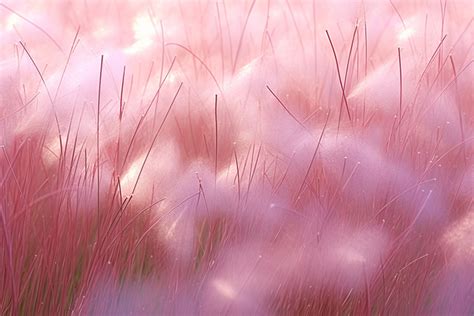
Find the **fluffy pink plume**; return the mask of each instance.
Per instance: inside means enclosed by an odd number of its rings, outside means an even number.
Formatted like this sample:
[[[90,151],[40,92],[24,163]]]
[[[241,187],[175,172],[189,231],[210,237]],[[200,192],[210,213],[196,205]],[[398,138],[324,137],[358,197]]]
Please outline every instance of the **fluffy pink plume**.
[[[474,315],[474,209],[473,4],[467,0],[419,0],[365,1],[321,0],[157,1],[143,0],[27,1],[10,0],[0,3],[0,310],[1,315],[403,315]]]

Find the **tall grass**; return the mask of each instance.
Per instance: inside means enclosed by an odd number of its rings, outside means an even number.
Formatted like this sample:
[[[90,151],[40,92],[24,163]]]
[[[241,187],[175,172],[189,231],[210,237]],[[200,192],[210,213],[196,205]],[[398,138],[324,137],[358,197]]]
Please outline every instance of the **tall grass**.
[[[472,17],[465,9],[469,2],[441,1],[343,2],[339,1],[131,2],[38,2],[0,3],[0,87],[0,313],[7,315],[99,315],[138,314],[210,315],[473,314],[473,279],[473,155]]]

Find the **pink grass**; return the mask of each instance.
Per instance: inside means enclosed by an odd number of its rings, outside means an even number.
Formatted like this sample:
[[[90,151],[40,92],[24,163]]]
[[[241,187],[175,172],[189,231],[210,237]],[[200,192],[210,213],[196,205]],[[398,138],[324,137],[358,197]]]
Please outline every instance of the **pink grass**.
[[[0,290],[0,315],[120,315],[257,315],[424,314],[469,315],[474,313],[473,163],[472,18],[469,1],[248,1],[217,2],[197,1],[115,1],[55,2],[13,1],[0,4]]]

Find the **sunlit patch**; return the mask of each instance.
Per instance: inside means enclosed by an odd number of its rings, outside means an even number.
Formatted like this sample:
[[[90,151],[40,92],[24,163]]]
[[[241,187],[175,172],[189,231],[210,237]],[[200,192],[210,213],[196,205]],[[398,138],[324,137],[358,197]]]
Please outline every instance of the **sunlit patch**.
[[[143,161],[144,157],[139,157],[141,158],[136,159],[127,171],[123,176],[120,181],[122,189],[126,195],[131,194],[141,168],[143,164]]]
[[[7,31],[11,31],[14,30],[16,23],[17,23],[21,20],[20,19],[16,14],[10,14],[8,18],[6,19],[5,28]]]
[[[372,278],[378,268],[381,261],[383,261],[388,249],[389,244],[387,236],[381,231],[374,229],[370,229],[343,236],[342,239],[337,238],[327,245],[328,253],[323,255],[322,264],[325,268],[325,276],[332,285],[347,289],[362,289],[366,278]]]
[[[129,166],[122,174],[120,180],[121,189],[124,196],[128,196],[133,193],[135,203],[147,203],[146,201],[156,194],[163,194],[170,185],[168,177],[172,177],[176,172],[177,164],[179,160],[179,154],[173,142],[169,142],[148,153],[144,153],[133,160]],[[156,177],[155,174],[160,174],[162,177]]]
[[[412,37],[415,33],[415,29],[410,27],[408,27],[399,33],[398,38],[399,40],[404,41],[402,40],[407,40]]]
[[[223,296],[229,299],[233,299],[235,298],[237,293],[236,293],[235,289],[231,286],[225,281],[223,280],[217,279],[213,281],[213,285],[218,292]]]
[[[153,42],[153,38],[155,35],[155,31],[154,26],[148,15],[140,14],[135,17],[132,27],[133,29],[135,42],[130,46],[124,49],[125,54],[135,54],[140,52],[144,50],[150,46]]]
[[[390,68],[390,66],[387,62],[379,67],[366,78],[359,83],[350,93],[347,97],[349,101],[350,100],[370,92],[372,88],[373,89],[377,89],[377,84],[381,82],[382,78],[386,76]]]
[[[111,29],[104,25],[105,24],[101,24],[95,28],[92,34],[95,38],[100,39],[106,38],[107,36],[111,34]]]
[[[226,88],[235,88],[235,84],[238,83],[244,83],[250,80],[256,72],[255,70],[258,62],[261,62],[261,56],[260,56],[256,58],[255,58],[251,61],[238,69],[237,73],[233,79],[225,83],[224,86]]]
[[[226,167],[217,174],[217,182],[222,184],[229,183],[234,183],[234,180],[237,176],[237,167],[233,162]]]
[[[236,78],[237,81],[241,81],[248,80],[252,75],[255,71],[258,62],[261,60],[259,56],[240,68],[239,69]]]
[[[341,258],[343,258],[347,263],[352,264],[364,264],[367,260],[363,253],[362,254],[359,250],[352,247],[341,247],[343,248],[339,248],[337,252]]]
[[[455,262],[461,263],[472,262],[474,259],[474,212],[471,211],[469,214],[447,229],[447,230],[443,237],[443,242],[452,253],[451,259]]]
[[[44,146],[43,157],[43,159],[46,165],[51,165],[60,158],[58,154],[59,150],[59,145],[57,142],[53,142],[49,144]]]
[[[275,7],[271,7],[271,8],[268,13],[270,18],[278,19],[282,18],[283,14],[281,10],[276,9]]]
[[[251,62],[242,67],[239,72],[239,76],[245,76],[249,75],[252,71],[254,67],[255,61],[255,60]]]
[[[164,237],[168,240],[173,240],[175,237],[177,229],[177,226],[182,217],[183,213],[182,211],[177,218],[169,225],[166,227],[167,229]]]
[[[43,145],[42,157],[44,162],[45,166],[50,167],[54,165],[58,160],[61,152],[60,143],[58,138],[53,138]]]
[[[167,78],[167,81],[171,83],[177,82],[176,81],[177,78],[175,74],[171,73],[170,72]]]

